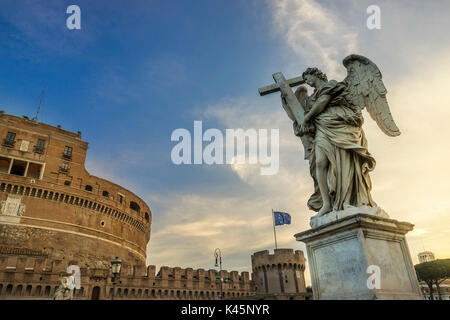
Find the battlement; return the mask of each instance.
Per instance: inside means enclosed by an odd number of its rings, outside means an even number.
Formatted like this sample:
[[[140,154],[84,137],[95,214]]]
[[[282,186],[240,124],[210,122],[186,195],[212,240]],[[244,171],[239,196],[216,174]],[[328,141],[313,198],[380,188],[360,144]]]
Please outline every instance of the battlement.
[[[281,265],[283,266],[291,264],[292,265],[299,265],[304,266],[305,260],[303,251],[299,250],[294,251],[293,249],[274,249],[274,253],[270,255],[269,250],[260,251],[255,253],[251,256],[252,264],[252,268],[254,272],[258,267],[266,266]]]
[[[204,282],[205,281],[214,281],[219,277],[228,281],[245,284],[250,283],[249,272],[227,271],[223,269],[220,273],[213,269],[210,270],[186,268],[162,266],[157,274],[155,275],[156,267],[153,265],[146,266],[141,264],[133,265],[123,263],[121,271],[121,278],[144,278],[162,280],[187,280]],[[36,273],[47,272],[58,275],[66,271],[68,266],[73,264],[76,265],[75,261],[68,263],[62,260],[49,259],[44,253],[36,251],[22,252],[17,248],[8,248],[4,250],[0,246],[0,273],[4,271],[21,273],[19,272]],[[109,268],[105,266],[94,266],[87,268],[84,266],[80,266],[82,276],[91,276],[94,274],[105,274],[106,277],[109,273]],[[33,256],[29,256],[30,252]],[[100,270],[106,271],[106,273],[101,271]]]
[[[154,265],[146,266],[142,264],[133,265],[123,261],[120,277],[120,283],[115,287],[117,299],[219,299],[223,296],[228,298],[250,296],[256,293],[255,287],[249,276],[248,272],[227,271],[223,270],[219,273],[213,269],[208,270],[162,266],[157,274],[155,274],[156,269]],[[68,265],[77,265],[76,261],[58,260],[48,258],[45,254],[37,252],[24,252],[10,249],[0,254],[0,299],[21,298],[28,299],[43,298],[47,299],[52,297],[58,285],[61,276],[66,273]],[[114,289],[112,282],[112,275],[109,266],[99,263],[93,266],[80,265],[80,280],[81,288],[76,291],[75,299],[89,299],[98,286],[99,280],[107,286],[101,293],[103,298],[107,299],[111,297]]]
[[[214,281],[218,278],[226,279],[233,282],[249,283],[250,281],[249,272],[244,272],[232,271],[223,270],[219,272],[217,270],[213,269],[206,270],[201,268],[199,269],[186,268],[162,266],[160,270],[155,278],[159,279],[170,280],[172,279],[177,280],[187,280],[210,281]],[[153,273],[155,266],[150,266],[147,268],[153,268]]]

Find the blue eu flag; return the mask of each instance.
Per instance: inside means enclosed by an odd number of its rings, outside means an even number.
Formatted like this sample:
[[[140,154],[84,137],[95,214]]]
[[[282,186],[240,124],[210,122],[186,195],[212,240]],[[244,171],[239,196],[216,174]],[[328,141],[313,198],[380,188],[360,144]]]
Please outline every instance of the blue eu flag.
[[[274,211],[274,218],[275,226],[287,224],[291,224],[291,217],[288,213],[282,212]]]

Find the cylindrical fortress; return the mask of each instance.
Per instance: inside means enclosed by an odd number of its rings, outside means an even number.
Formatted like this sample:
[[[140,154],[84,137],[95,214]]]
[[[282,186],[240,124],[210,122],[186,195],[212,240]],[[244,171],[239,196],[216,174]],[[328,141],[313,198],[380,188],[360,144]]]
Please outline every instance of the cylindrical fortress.
[[[11,248],[24,248],[41,252],[50,258],[65,260],[68,264],[109,266],[111,260],[117,256],[129,264],[145,264],[147,244],[150,238],[151,210],[144,201],[128,190],[116,184],[89,174],[84,167],[88,143],[81,140],[81,132],[75,133],[31,120],[10,115],[0,111],[0,248],[4,250]]]
[[[294,294],[297,293],[306,293],[306,288],[304,275],[305,267],[305,260],[303,252],[299,250],[293,251],[293,249],[275,249],[273,254],[269,254],[269,250],[260,251],[253,254],[251,258],[253,275],[252,278],[257,286],[257,291],[262,294],[267,293]]]

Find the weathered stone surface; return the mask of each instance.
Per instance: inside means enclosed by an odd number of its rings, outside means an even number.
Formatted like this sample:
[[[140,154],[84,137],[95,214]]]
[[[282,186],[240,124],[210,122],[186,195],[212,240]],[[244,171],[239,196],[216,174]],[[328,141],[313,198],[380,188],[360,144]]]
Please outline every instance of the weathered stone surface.
[[[328,223],[336,221],[343,218],[357,214],[368,214],[384,218],[389,218],[389,216],[384,210],[379,207],[359,206],[361,207],[350,207],[343,210],[333,211],[325,215],[320,216],[318,215],[311,217],[310,224],[311,228],[315,228]]]
[[[0,137],[6,137],[9,131],[15,133],[15,143],[0,144],[0,246],[9,246],[48,251],[50,258],[77,261],[81,264],[94,265],[98,260],[108,264],[117,256],[132,264],[145,264],[147,244],[150,238],[151,212],[147,204],[132,192],[114,183],[89,174],[84,165],[89,144],[81,139],[81,133],[74,133],[42,123],[10,115],[0,112]],[[30,147],[20,149],[24,140]],[[39,141],[43,142],[39,148]]]
[[[414,229],[412,224],[366,214],[356,214],[322,225],[318,227],[295,235],[296,240],[306,242],[314,299],[422,299],[422,297],[405,238],[406,233]],[[380,271],[380,288],[368,288],[368,278],[372,275],[367,272],[369,266],[378,266]]]
[[[305,265],[305,259],[302,251],[298,250],[294,253],[293,249],[274,249],[274,253],[270,255],[268,250],[256,252],[252,255],[252,278],[257,286],[259,294],[295,294],[306,293],[306,288],[304,275]]]
[[[273,74],[275,84],[258,89],[261,96],[280,91],[283,108],[293,122],[294,134],[300,137],[305,150],[305,159],[309,160],[310,172],[314,182],[314,192],[308,200],[308,207],[320,216],[328,214],[333,211],[343,211],[349,206],[362,206],[377,207],[371,195],[371,186],[370,173],[375,167],[375,160],[368,150],[368,144],[362,126],[364,122],[361,110],[366,108],[381,130],[389,136],[398,136],[400,132],[392,117],[386,97],[386,89],[383,83],[380,70],[371,60],[363,56],[351,54],[342,61],[348,73],[344,81],[328,80],[327,76],[317,68],[309,68],[299,77],[287,81],[281,72]],[[300,87],[293,93],[290,87],[305,83],[314,88],[314,92],[308,97],[306,87]]]

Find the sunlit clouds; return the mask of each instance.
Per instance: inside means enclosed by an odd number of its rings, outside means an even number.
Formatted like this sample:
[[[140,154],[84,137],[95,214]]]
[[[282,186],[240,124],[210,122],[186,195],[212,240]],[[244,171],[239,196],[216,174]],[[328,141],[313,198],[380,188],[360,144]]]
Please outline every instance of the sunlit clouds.
[[[369,150],[375,157],[377,165],[372,175],[373,199],[394,219],[411,222],[417,226],[408,238],[413,262],[418,263],[417,253],[424,249],[433,251],[438,258],[450,257],[450,172],[449,168],[450,110],[450,97],[446,93],[450,84],[450,47],[445,43],[435,43],[437,50],[429,53],[426,60],[414,53],[422,52],[420,41],[403,43],[410,48],[408,57],[388,54],[383,46],[391,46],[396,41],[384,30],[384,39],[368,33],[363,17],[360,21],[345,21],[326,6],[326,1],[268,1],[275,34],[282,38],[284,45],[280,50],[280,57],[288,52],[291,59],[280,61],[280,70],[299,75],[301,66],[319,66],[332,79],[342,80],[345,76],[345,69],[340,63],[347,53],[362,53],[374,61],[382,71],[392,113],[403,135],[396,138],[386,137],[366,112],[364,128],[369,142]],[[304,250],[304,244],[295,241],[293,234],[309,229],[309,218],[314,213],[307,209],[306,202],[312,192],[312,183],[300,140],[293,135],[292,123],[281,108],[278,93],[267,97],[257,97],[256,92],[234,97],[217,97],[218,103],[200,108],[201,119],[214,119],[222,128],[280,128],[280,169],[277,175],[267,177],[261,176],[257,165],[236,165],[204,168],[213,175],[216,170],[225,170],[227,175],[234,175],[247,187],[246,191],[213,194],[215,185],[210,186],[211,193],[205,194],[192,192],[161,194],[149,194],[146,199],[157,204],[161,211],[154,214],[152,237],[149,246],[149,264],[213,268],[213,249],[220,246],[224,255],[225,269],[251,270],[250,256],[254,251],[274,248],[271,209],[283,210],[292,214],[292,225],[277,228],[279,246]],[[397,24],[395,34],[402,33],[405,39],[422,38],[425,34],[411,34],[408,25]],[[402,14],[402,4],[389,5],[390,12],[384,15],[385,19]],[[407,8],[408,15],[419,13]],[[384,20],[386,27],[394,24]],[[228,188],[232,191],[235,186],[229,183]],[[364,4],[358,4],[364,14]],[[399,60],[398,69],[394,63]]]

